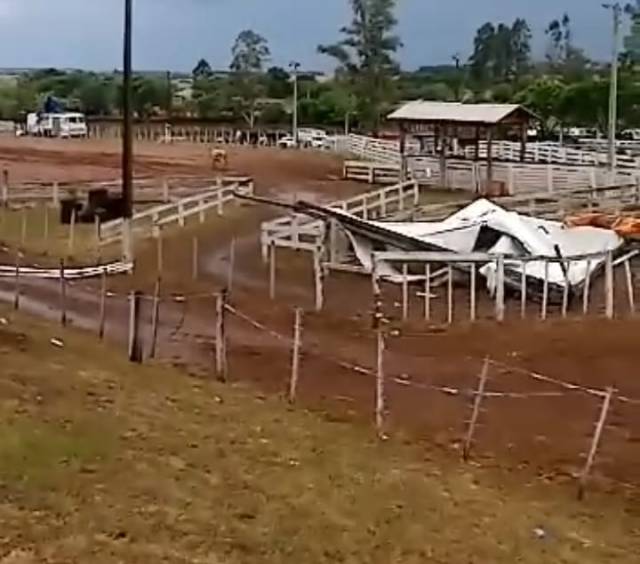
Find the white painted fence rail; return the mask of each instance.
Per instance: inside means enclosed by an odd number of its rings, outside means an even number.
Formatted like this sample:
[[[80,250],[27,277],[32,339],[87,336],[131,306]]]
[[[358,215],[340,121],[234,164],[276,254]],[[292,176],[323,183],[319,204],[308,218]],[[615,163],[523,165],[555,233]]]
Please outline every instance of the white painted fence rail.
[[[393,216],[416,207],[419,203],[420,197],[420,188],[417,183],[411,181],[376,190],[341,201],[330,203],[328,207],[342,210],[362,219],[380,219]],[[262,224],[261,231],[261,243],[263,258],[267,259],[270,246],[289,248],[301,250],[314,251],[322,244],[326,234],[324,222],[310,218],[303,214],[291,214]]]
[[[218,187],[213,187],[209,190],[200,194],[181,199],[173,203],[156,206],[134,214],[132,221],[132,229],[134,233],[140,231],[147,231],[150,235],[157,236],[160,229],[165,226],[176,222],[180,227],[184,227],[187,219],[197,214],[201,223],[205,221],[207,212],[215,208],[217,215],[223,215],[225,205],[236,200],[236,193],[247,195],[252,195],[254,190],[252,179],[245,179],[244,181]],[[123,236],[123,219],[118,219],[106,223],[101,227],[100,238],[101,245],[107,245],[121,240]]]
[[[85,279],[98,277],[104,274],[109,275],[126,274],[131,272],[134,266],[133,262],[114,262],[109,264],[94,266],[73,268],[68,266],[64,270],[64,276],[66,280]],[[60,279],[60,268],[47,268],[31,266],[0,265],[0,278],[16,278],[18,271],[21,278],[54,279]]]

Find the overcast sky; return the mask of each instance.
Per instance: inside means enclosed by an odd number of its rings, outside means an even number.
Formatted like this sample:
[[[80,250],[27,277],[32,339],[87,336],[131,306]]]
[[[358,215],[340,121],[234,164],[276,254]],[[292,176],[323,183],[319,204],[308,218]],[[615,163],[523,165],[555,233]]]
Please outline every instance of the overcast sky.
[[[348,0],[135,0],[135,67],[139,69],[191,70],[199,57],[206,57],[216,69],[228,66],[230,47],[239,30],[251,28],[264,35],[270,42],[274,64],[286,65],[293,58],[301,61],[306,68],[325,70],[331,67],[331,62],[316,52],[317,44],[337,39],[339,27],[349,19]],[[611,42],[611,15],[601,7],[602,0],[398,0],[399,31],[406,45],[400,55],[403,66],[413,68],[423,65],[449,62],[453,53],[469,54],[475,30],[486,21],[511,21],[518,16],[525,17],[534,29],[536,53],[542,55],[544,47],[544,28],[549,20],[568,11],[574,23],[575,42],[596,58],[608,58]],[[36,67],[49,66],[110,70],[120,66],[122,9],[125,0],[0,0],[0,67]]]

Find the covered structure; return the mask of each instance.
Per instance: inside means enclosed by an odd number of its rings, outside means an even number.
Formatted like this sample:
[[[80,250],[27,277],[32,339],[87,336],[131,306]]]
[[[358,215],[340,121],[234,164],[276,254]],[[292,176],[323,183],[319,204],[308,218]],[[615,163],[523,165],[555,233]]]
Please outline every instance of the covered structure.
[[[491,189],[493,178],[492,162],[493,158],[492,144],[494,140],[505,139],[518,139],[520,143],[520,159],[524,162],[526,151],[527,135],[530,124],[537,119],[535,115],[521,105],[509,104],[472,104],[426,101],[420,100],[406,103],[388,116],[389,121],[397,124],[400,132],[401,174],[403,180],[407,179],[407,137],[412,136],[420,141],[420,154],[424,155],[430,145],[430,154],[437,153],[440,157],[440,167],[443,172],[446,168],[446,159],[449,154],[455,154],[461,144],[475,147],[474,158],[477,162],[480,158],[480,141],[486,141],[487,181],[487,189]]]

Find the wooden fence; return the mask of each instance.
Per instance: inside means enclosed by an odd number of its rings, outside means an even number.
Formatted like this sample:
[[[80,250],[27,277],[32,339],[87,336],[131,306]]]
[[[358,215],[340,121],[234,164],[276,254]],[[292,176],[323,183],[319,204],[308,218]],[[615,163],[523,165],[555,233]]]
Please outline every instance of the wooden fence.
[[[389,187],[373,191],[344,200],[329,204],[330,207],[342,210],[355,216],[365,219],[379,219],[396,215],[417,206],[420,199],[420,186],[414,182],[405,182]],[[263,259],[267,260],[269,256],[269,249],[273,247],[279,247],[310,251],[316,251],[325,237],[325,223],[302,214],[292,214],[261,224],[261,243]]]
[[[236,194],[252,195],[254,189],[252,180],[247,178],[227,185],[211,186],[208,191],[184,198],[172,203],[160,205],[135,213],[132,219],[132,229],[133,233],[142,232],[157,237],[162,228],[176,222],[180,227],[184,227],[188,218],[197,215],[201,223],[205,222],[207,212],[214,209],[218,215],[222,215],[227,204],[236,200]],[[103,246],[122,240],[123,234],[123,219],[118,219],[102,224],[100,231],[100,241]]]

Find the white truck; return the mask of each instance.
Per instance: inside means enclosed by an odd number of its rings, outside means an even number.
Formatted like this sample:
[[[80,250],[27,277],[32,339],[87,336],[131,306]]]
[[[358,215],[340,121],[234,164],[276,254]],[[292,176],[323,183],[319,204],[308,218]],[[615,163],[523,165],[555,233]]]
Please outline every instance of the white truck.
[[[44,137],[67,138],[83,138],[88,136],[88,130],[85,115],[77,112],[64,112],[62,113],[31,113],[27,115],[26,129],[23,133],[28,135]]]

